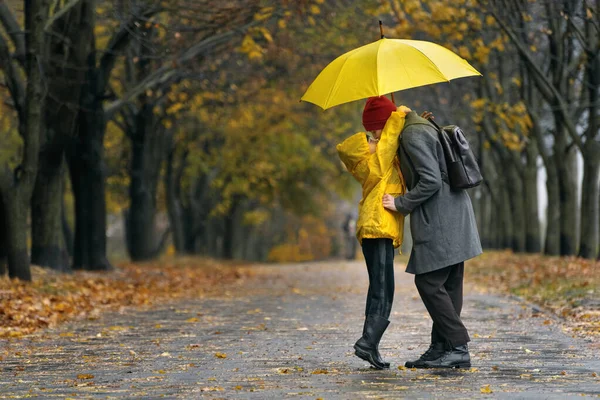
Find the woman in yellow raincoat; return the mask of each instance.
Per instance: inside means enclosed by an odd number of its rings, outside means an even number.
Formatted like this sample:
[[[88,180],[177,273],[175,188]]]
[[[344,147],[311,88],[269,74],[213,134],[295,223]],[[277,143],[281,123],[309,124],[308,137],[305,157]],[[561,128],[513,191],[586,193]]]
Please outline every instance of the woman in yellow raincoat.
[[[360,132],[348,138],[337,146],[340,158],[348,170],[362,186],[362,199],[359,204],[359,215],[357,223],[357,238],[361,244],[367,267],[369,278],[369,288],[367,296],[363,334],[354,346],[355,354],[368,362],[377,369],[389,368],[389,364],[382,360],[378,350],[379,342],[388,325],[394,294],[394,271],[393,267],[394,249],[402,245],[404,216],[399,213],[387,210],[383,206],[382,200],[385,193],[397,196],[405,194],[405,186],[396,154],[405,116],[411,110],[403,106],[397,107],[384,96],[369,98],[363,112],[363,125],[368,133]]]

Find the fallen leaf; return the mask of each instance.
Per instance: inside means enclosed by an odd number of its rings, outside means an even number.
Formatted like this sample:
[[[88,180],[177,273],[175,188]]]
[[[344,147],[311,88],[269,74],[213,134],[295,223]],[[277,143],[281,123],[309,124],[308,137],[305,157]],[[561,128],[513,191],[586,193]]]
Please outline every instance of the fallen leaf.
[[[184,322],[193,323],[198,322],[199,320],[199,319],[195,317],[192,317],[188,319]]]
[[[227,355],[224,353],[217,352],[216,354],[215,352],[215,357],[218,358],[223,359],[227,358]]]
[[[203,392],[210,391],[224,391],[224,388],[220,387],[205,387],[201,388],[202,393]]]
[[[493,393],[492,389],[491,389],[489,384],[480,388],[480,392],[484,394],[488,394]]]
[[[78,374],[77,377],[79,379],[85,380],[89,379],[93,379],[94,377],[94,375],[90,374]]]
[[[329,373],[327,369],[316,369],[318,370],[314,370],[311,374],[327,374]]]

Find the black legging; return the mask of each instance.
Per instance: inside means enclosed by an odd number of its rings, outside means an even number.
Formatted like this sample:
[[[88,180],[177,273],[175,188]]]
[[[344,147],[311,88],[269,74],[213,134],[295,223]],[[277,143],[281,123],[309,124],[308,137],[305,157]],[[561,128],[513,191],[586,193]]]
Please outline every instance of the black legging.
[[[394,278],[394,251],[392,239],[380,239],[362,239],[362,249],[366,261],[369,278],[369,288],[368,292],[365,312],[365,316],[372,315],[377,315],[382,317],[388,319],[391,312],[395,287]]]

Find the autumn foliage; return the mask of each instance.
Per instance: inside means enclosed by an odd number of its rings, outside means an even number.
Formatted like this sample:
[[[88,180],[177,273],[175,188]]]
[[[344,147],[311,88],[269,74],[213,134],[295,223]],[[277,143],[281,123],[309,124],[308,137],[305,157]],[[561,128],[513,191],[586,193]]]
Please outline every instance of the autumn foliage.
[[[117,311],[130,306],[148,306],[173,299],[199,296],[211,287],[216,288],[215,283],[225,284],[248,274],[232,265],[227,266],[207,259],[178,258],[165,260],[159,264],[124,264],[113,272],[102,274],[83,272],[65,275],[37,267],[33,268],[34,281],[30,283],[10,280],[6,277],[0,278],[0,338],[14,338],[29,334],[41,328],[52,328],[65,321],[76,319],[96,319],[102,313],[108,311]]]
[[[600,335],[600,265],[598,261],[589,260],[573,257],[550,257],[539,255],[518,255],[508,251],[487,252],[468,263],[467,277],[476,282],[483,290],[496,293],[512,293],[537,304],[565,320],[574,333],[585,335]]]

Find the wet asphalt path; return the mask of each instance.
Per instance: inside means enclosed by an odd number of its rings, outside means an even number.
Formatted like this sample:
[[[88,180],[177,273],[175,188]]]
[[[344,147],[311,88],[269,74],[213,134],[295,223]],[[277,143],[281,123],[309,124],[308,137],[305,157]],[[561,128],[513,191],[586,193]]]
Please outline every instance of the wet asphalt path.
[[[391,324],[380,346],[381,354],[393,364],[391,370],[375,371],[353,354],[352,346],[362,330],[367,275],[362,262],[331,261],[321,263],[253,266],[253,276],[221,288],[214,288],[202,298],[166,305],[145,311],[133,310],[105,315],[98,320],[71,323],[21,340],[0,342],[0,398],[99,398],[350,399],[451,398],[559,399],[585,396],[600,397],[600,350],[584,340],[572,338],[563,332],[558,320],[538,312],[514,299],[483,294],[471,287],[467,288],[463,317],[473,340],[470,344],[473,368],[469,370],[411,370],[398,367],[422,353],[428,345],[430,321],[413,285],[412,276],[405,274],[401,264],[397,265],[396,293]]]

